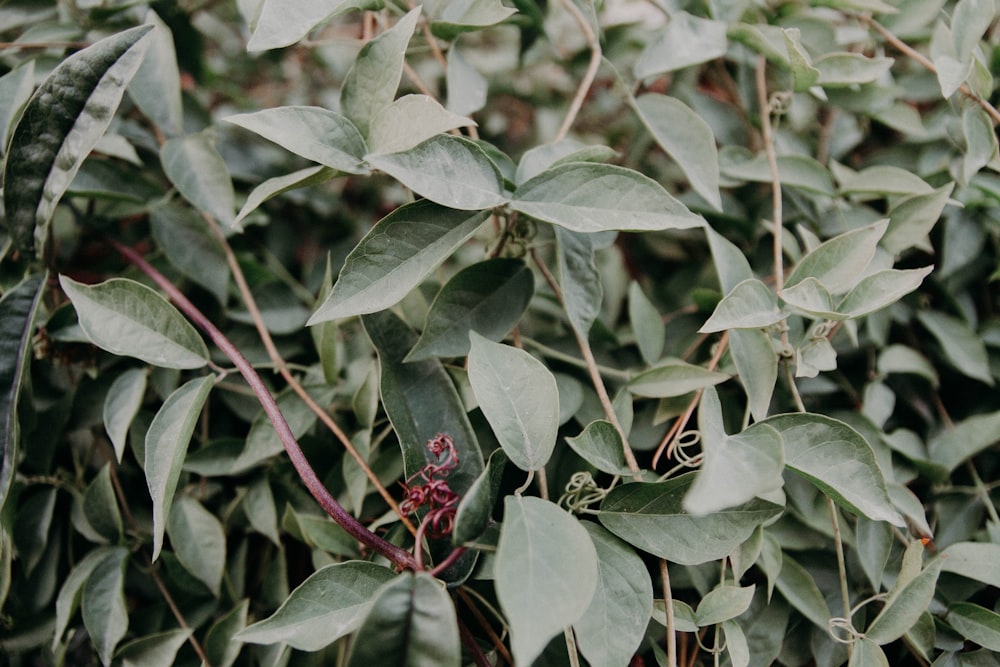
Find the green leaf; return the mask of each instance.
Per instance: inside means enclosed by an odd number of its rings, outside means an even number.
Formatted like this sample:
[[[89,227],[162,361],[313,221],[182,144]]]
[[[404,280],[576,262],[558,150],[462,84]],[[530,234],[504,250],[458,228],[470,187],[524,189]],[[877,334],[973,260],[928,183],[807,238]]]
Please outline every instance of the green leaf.
[[[719,282],[723,293],[729,293],[740,283],[753,278],[753,273],[749,263],[743,252],[731,242],[707,225],[705,229],[712,255],[714,265],[719,278]]]
[[[653,609],[653,591],[651,579],[643,561],[633,549],[597,523],[586,521],[583,525],[589,534],[597,553],[598,567],[597,587],[585,614],[573,624],[580,650],[591,665],[626,665],[640,646]]]
[[[53,652],[61,641],[71,619],[77,611],[81,602],[84,588],[94,569],[113,553],[118,553],[120,547],[99,546],[87,552],[72,568],[63,580],[59,593],[55,601],[55,627],[52,642]]]
[[[934,192],[933,188],[917,175],[912,172],[899,167],[888,165],[877,165],[850,174],[841,180],[840,187],[841,194],[866,194],[879,196],[898,195],[928,194]]]
[[[349,255],[328,297],[311,316],[307,324],[312,325],[335,319],[381,311],[395,304],[416,287],[479,228],[489,215],[488,211],[469,212],[443,208],[429,201],[421,200],[398,208],[376,224]]]
[[[298,0],[290,4],[284,0],[262,0],[258,5],[259,15],[246,49],[251,52],[280,48],[294,44],[304,38],[314,28],[325,21],[353,10],[378,8],[381,4],[375,0]]]
[[[950,605],[945,619],[947,623],[965,638],[991,651],[1000,651],[1000,614],[976,604],[969,602],[957,602]]]
[[[755,421],[764,420],[767,416],[778,373],[778,357],[769,335],[760,329],[734,329],[729,332],[730,352],[740,380],[747,394],[750,411]]]
[[[964,321],[937,311],[922,310],[917,313],[917,319],[928,330],[938,343],[945,356],[957,370],[967,376],[978,380],[993,387],[994,381],[989,369],[989,364],[984,342]]]
[[[703,333],[711,333],[731,329],[759,329],[783,320],[788,314],[781,306],[775,292],[758,279],[751,278],[738,283],[717,305],[713,313],[699,331]]]
[[[361,159],[368,150],[360,131],[349,118],[339,113],[318,107],[306,106],[284,106],[255,112],[228,116],[222,120],[249,130],[299,156],[341,172],[364,175],[370,172]]]
[[[514,179],[517,184],[521,184],[555,166],[561,164],[580,162],[607,162],[619,154],[609,147],[597,145],[588,145],[574,139],[563,139],[556,142],[538,145],[524,152],[518,164]]]
[[[3,102],[0,108],[0,147],[7,148],[8,131],[12,129],[11,124],[30,97],[33,91],[35,68],[35,59],[27,59],[0,77],[0,98]]]
[[[278,528],[278,515],[275,500],[266,476],[260,476],[248,487],[244,501],[245,512],[252,527],[270,540],[277,546],[281,547],[281,538]]]
[[[456,512],[453,539],[456,544],[463,544],[474,540],[480,536],[489,526],[494,505],[499,494],[508,458],[503,449],[497,448],[490,456],[482,473],[469,488],[460,502]]]
[[[192,631],[188,629],[175,629],[146,636],[126,643],[115,653],[115,660],[120,661],[121,667],[170,667],[176,664],[176,654],[190,637]]]
[[[726,23],[697,17],[683,11],[671,12],[670,21],[657,38],[648,44],[634,65],[634,73],[638,80],[706,62],[725,55],[728,47]]]
[[[505,500],[503,526],[498,545],[494,567],[497,596],[510,625],[512,654],[517,664],[529,665],[538,657],[551,639],[584,616],[594,595],[598,580],[598,556],[593,542],[584,527],[571,515],[552,503],[535,497],[507,496]]]
[[[184,198],[198,210],[210,214],[223,225],[230,225],[234,222],[235,204],[235,194],[228,167],[216,148],[214,140],[207,132],[168,139],[161,147],[160,158],[165,174]]]
[[[870,58],[858,53],[839,52],[827,54],[815,60],[813,64],[819,71],[819,76],[815,84],[826,87],[843,87],[852,86],[875,82],[883,76],[890,68],[895,61],[891,58]]]
[[[53,532],[53,518],[55,513],[56,495],[56,487],[45,485],[42,489],[30,495],[27,500],[21,499],[14,516],[11,533],[18,550],[18,554],[26,573],[30,575],[41,562],[49,544],[50,536]]]
[[[150,424],[145,440],[145,470],[147,483],[153,503],[153,561],[159,556],[163,541],[163,537],[182,466],[198,417],[212,387],[214,378],[209,375],[189,381],[170,394]]]
[[[457,44],[453,43],[447,53],[446,83],[447,95],[447,110],[460,115],[467,116],[484,108],[488,98],[489,82],[463,55]]]
[[[962,112],[962,126],[966,144],[966,149],[963,155],[963,166],[962,171],[963,181],[967,182],[981,169],[996,159],[998,155],[998,142],[992,121],[986,112],[978,106],[969,106]]]
[[[517,324],[534,294],[534,276],[523,260],[510,258],[492,258],[464,268],[447,282],[432,302],[421,338],[406,357],[406,361],[417,361],[432,357],[447,357],[466,356],[470,349],[469,332],[473,331],[491,341],[499,341]]]
[[[143,25],[112,35],[70,56],[56,67],[27,103],[10,135],[3,177],[4,208],[6,223],[15,246],[24,254],[33,256],[37,246],[44,243],[56,205],[69,186],[83,162],[109,126],[129,82],[136,72],[151,41],[147,36],[154,27]]]
[[[166,527],[175,554],[183,567],[196,579],[205,584],[215,597],[219,597],[222,579],[226,562],[226,536],[222,526],[216,517],[208,511],[195,499],[182,493],[171,506]]]
[[[954,188],[955,183],[949,183],[929,193],[906,196],[895,203],[888,213],[891,222],[879,243],[888,251],[896,255],[921,242],[936,224]]]
[[[884,652],[879,645],[867,637],[862,636],[853,645],[853,649],[848,663],[848,667],[891,667]]]
[[[223,248],[210,231],[205,220],[193,210],[187,207],[166,203],[152,208],[150,212],[150,223],[153,237],[172,265],[211,293],[221,305],[226,303],[230,273]]]
[[[559,225],[573,231],[588,233],[613,230],[644,231],[691,228],[704,225],[704,220],[691,212],[656,182],[640,173],[626,168],[612,165],[577,162],[554,166],[520,185],[515,191],[510,207],[534,218]]]
[[[870,314],[892,304],[918,288],[926,276],[930,274],[934,267],[930,266],[917,269],[902,270],[888,269],[868,275],[856,284],[837,307],[838,312],[852,319]]]
[[[695,473],[687,473],[663,482],[651,483],[632,483],[616,487],[604,500],[598,515],[600,522],[612,532],[631,544],[658,557],[684,565],[694,565],[723,558],[749,537],[759,524],[780,514],[783,507],[758,498],[738,507],[702,516],[693,516],[683,510],[683,499],[694,481]]]
[[[468,361],[468,378],[480,407],[511,462],[523,470],[538,470],[547,463],[555,446],[559,413],[558,390],[555,379],[549,370],[539,361],[523,350],[491,341],[474,332],[469,333],[471,345]]]
[[[944,466],[951,473],[963,462],[990,447],[997,442],[1000,431],[1000,410],[995,412],[976,415],[967,418],[931,437],[928,443],[928,451],[931,460]]]
[[[834,196],[835,192],[832,177],[828,169],[809,156],[780,156],[777,160],[779,178],[783,187],[792,187],[824,195]],[[773,179],[768,161],[764,154],[755,158],[734,164],[725,164],[722,168],[722,175],[729,179],[766,183],[771,183]]]
[[[643,359],[649,364],[654,364],[661,356],[665,342],[665,329],[663,318],[644,293],[638,283],[632,281],[629,286],[628,297],[628,306],[629,320],[636,337],[636,341]]]
[[[703,118],[678,99],[664,95],[645,94],[631,102],[644,124],[664,151],[675,160],[688,179],[692,188],[718,211],[723,210],[719,188],[719,168],[715,137],[711,128]]]
[[[110,475],[111,462],[104,465],[88,486],[83,497],[83,511],[88,523],[102,537],[112,544],[116,544],[120,542],[123,536],[123,525]]]
[[[243,599],[231,610],[217,619],[209,629],[204,640],[204,648],[209,664],[213,667],[230,667],[236,660],[242,648],[242,643],[235,640],[235,636],[246,627],[249,604],[249,599]]]
[[[783,484],[784,454],[781,434],[766,424],[756,424],[733,436],[728,436],[721,428],[723,421],[721,405],[715,388],[709,387],[704,392],[700,401],[698,417],[704,461],[683,503],[684,509],[694,515],[705,515],[749,502],[755,497],[765,495],[781,488]]]
[[[152,8],[145,14],[144,23],[155,27],[150,39],[151,44],[143,61],[128,87],[129,95],[143,113],[157,125],[169,138],[183,133],[183,109],[181,97],[181,79],[177,61],[175,43],[170,29]]]
[[[1000,587],[1000,545],[992,543],[966,542],[958,542],[947,547],[942,553],[942,570],[982,582],[994,587]]]
[[[886,346],[879,355],[876,366],[879,375],[884,375],[892,373],[908,373],[915,374],[925,377],[936,388],[939,384],[939,378],[936,370],[929,360],[911,348],[899,344]]]
[[[571,326],[581,335],[586,337],[599,314],[603,295],[603,284],[595,262],[593,238],[589,235],[556,227],[555,232],[557,243],[559,281],[562,291],[565,310]]]
[[[718,384],[729,379],[729,375],[711,370],[676,359],[665,359],[653,367],[634,376],[628,386],[632,393],[641,396],[659,398],[682,396],[693,391]]]
[[[0,418],[3,422],[2,440],[0,447],[0,510],[5,505],[18,462],[18,448],[20,441],[20,423],[18,417],[18,407],[21,391],[27,379],[27,371],[30,367],[34,318],[47,282],[46,274],[34,274],[5,292],[0,299],[0,389]]]
[[[338,174],[337,170],[322,165],[318,165],[300,170],[281,176],[273,177],[262,182],[251,191],[243,205],[233,221],[233,225],[237,226],[248,216],[255,211],[265,202],[286,192],[327,182]]]
[[[144,369],[131,369],[118,376],[112,384],[105,399],[103,415],[106,430],[114,448],[116,456],[116,460],[120,463],[125,450],[126,438],[130,424],[138,412],[145,394],[147,373]]]
[[[317,651],[357,629],[374,602],[374,596],[379,587],[395,578],[391,569],[373,563],[358,561],[348,561],[320,568],[299,585],[272,615],[247,627],[236,635],[235,639],[244,642],[262,644],[285,643],[302,651]]]
[[[499,0],[450,0],[446,2],[436,3],[439,10],[434,12],[434,17],[431,21],[431,28],[435,36],[450,40],[464,32],[476,31],[502,22],[515,13],[516,9],[506,6]]]
[[[365,158],[369,165],[390,175],[418,194],[440,205],[463,210],[477,210],[497,207],[507,202],[499,169],[480,146],[469,139],[448,135],[437,135],[404,152],[385,154],[369,154]]]
[[[884,608],[866,629],[865,634],[872,641],[880,645],[885,645],[898,639],[910,629],[918,620],[920,616],[929,606],[933,598],[936,584],[943,562],[943,558],[937,558],[929,563],[917,576],[900,587],[894,587]]]
[[[425,572],[405,572],[384,585],[377,591],[372,605],[355,636],[347,662],[347,667],[367,667],[375,665],[398,665],[402,667],[459,667],[462,663],[458,624],[454,605],[443,584]]]
[[[796,284],[783,290],[781,298],[783,302],[798,312],[814,318],[841,320],[845,318],[834,310],[833,298],[824,285],[816,278],[810,276],[803,279]]]
[[[358,555],[358,541],[343,528],[326,515],[315,515],[296,512],[290,505],[286,505],[285,512],[282,518],[282,528],[294,537],[314,549],[320,549],[337,555],[354,557]]]
[[[77,311],[80,326],[85,334],[95,345],[114,354],[131,356],[151,364],[168,368],[193,369],[203,367],[209,359],[207,346],[192,325],[171,305],[152,289],[129,279],[114,278],[99,284],[87,286],[60,274],[59,282]]]
[[[725,584],[716,587],[707,593],[698,604],[694,614],[698,627],[704,627],[717,624],[734,618],[742,614],[750,607],[755,591],[755,585],[743,587]]]
[[[624,449],[620,434],[611,422],[603,420],[595,420],[586,426],[583,432],[575,437],[567,437],[566,440],[570,447],[586,461],[601,471],[616,475],[628,476],[632,474],[625,460]]]
[[[958,59],[963,62],[971,58],[974,52],[979,45],[979,41],[987,30],[989,25],[995,18],[996,9],[994,0],[960,0],[956,3],[951,19],[951,26],[955,52]]]
[[[782,556],[780,573],[775,583],[776,587],[785,599],[797,610],[824,632],[829,630],[830,611],[823,596],[809,572],[785,553]]]
[[[406,50],[422,10],[418,7],[406,14],[391,28],[381,33],[363,46],[346,76],[341,88],[340,99],[341,110],[366,137],[369,132],[370,124],[377,114],[392,103],[402,75]]]
[[[882,220],[870,225],[841,234],[821,244],[807,254],[798,262],[786,281],[786,288],[791,287],[808,277],[816,278],[831,294],[843,294],[857,284],[864,271],[874,258],[879,240],[885,232],[889,221]]]
[[[368,136],[369,154],[386,154],[407,151],[430,138],[453,129],[478,125],[470,119],[450,112],[433,98],[425,95],[410,94],[397,99],[372,118]]]
[[[856,525],[857,549],[858,557],[865,573],[874,590],[880,590],[883,577],[892,546],[893,536],[891,526],[883,522],[871,521],[863,518],[859,518]]]
[[[110,665],[114,649],[127,632],[129,620],[124,595],[125,571],[129,554],[126,548],[118,547],[108,554],[96,565],[88,578],[83,590],[82,599],[82,617],[85,625],[102,663],[106,667]]]
[[[837,503],[849,511],[877,521],[885,521],[903,527],[903,520],[890,501],[884,477],[871,446],[862,435],[845,423],[823,415],[804,413],[777,415],[760,423],[770,425],[780,432],[784,442],[786,466],[810,481]]]

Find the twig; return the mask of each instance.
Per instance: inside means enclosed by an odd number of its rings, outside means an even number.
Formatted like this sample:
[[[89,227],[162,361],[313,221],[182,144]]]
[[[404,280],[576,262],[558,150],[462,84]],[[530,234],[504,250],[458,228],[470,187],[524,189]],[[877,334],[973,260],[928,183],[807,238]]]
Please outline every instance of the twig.
[[[675,622],[672,603],[672,594],[667,563],[666,559],[660,559],[659,563],[666,618],[667,667],[677,667],[677,653],[675,627]]]
[[[493,629],[489,622],[480,610],[464,587],[458,589],[458,595],[469,610],[480,626],[488,636],[499,654],[508,664],[513,665],[513,659],[511,655],[500,637]]]
[[[227,337],[168,279],[131,248],[113,240],[111,244],[125,257],[140,269],[165,291],[171,301],[211,338],[213,342],[234,364],[254,391],[265,412],[273,426],[299,476],[311,494],[325,511],[354,538],[376,551],[398,566],[404,568],[412,568],[415,563],[414,557],[407,551],[387,541],[369,530],[343,508],[324,486],[304,454],[275,400],[251,364]]]
[[[596,77],[602,55],[600,43],[589,22],[572,0],[562,0],[563,5],[576,21],[587,42],[591,55],[588,67],[582,79],[565,118],[556,136],[555,141],[563,140],[576,118]]]
[[[837,507],[833,500],[827,495],[828,508],[830,513],[835,543],[841,592],[844,610],[844,617],[850,625],[853,612],[850,601],[850,596],[847,579],[847,575],[842,536],[840,526]],[[848,643],[847,647],[849,657],[853,651],[853,643]]]
[[[461,641],[472,658],[477,667],[492,667],[485,655],[466,625],[462,619],[458,617],[458,627]]]

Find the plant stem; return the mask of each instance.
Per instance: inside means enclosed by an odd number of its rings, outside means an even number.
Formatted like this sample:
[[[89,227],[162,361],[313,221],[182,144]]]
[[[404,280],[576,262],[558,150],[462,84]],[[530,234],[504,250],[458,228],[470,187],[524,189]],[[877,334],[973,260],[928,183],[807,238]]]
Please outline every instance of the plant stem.
[[[461,640],[466,649],[469,653],[477,667],[492,667],[473,636],[468,628],[460,617],[458,619],[458,626]]]
[[[492,627],[482,612],[475,603],[476,602],[466,588],[462,587],[457,590],[459,596],[475,618],[480,626],[489,637],[500,656],[509,664],[513,665],[513,659],[511,655],[500,637]]]
[[[166,292],[171,301],[211,338],[213,342],[234,364],[251,387],[274,428],[299,476],[311,494],[325,511],[354,538],[376,551],[401,568],[412,568],[415,563],[414,557],[407,551],[387,541],[369,530],[343,508],[325,487],[306,458],[275,400],[251,364],[227,337],[167,278],[143,259],[141,255],[132,249],[116,241],[111,241],[112,245],[124,256],[141,270]]]
[[[571,626],[567,626],[564,630],[564,634],[569,660],[570,667],[580,667],[580,662],[573,630]]]
[[[583,369],[587,369],[587,364],[579,359],[544,344],[534,339],[521,335],[519,338],[522,343],[531,347],[539,351],[542,355]],[[598,365],[597,370],[601,375],[613,380],[621,382],[628,382],[630,379],[630,374],[626,371],[611,368],[604,366]]]
[[[672,595],[667,562],[665,559],[660,559],[659,563],[666,618],[667,667],[677,667],[677,653],[675,627],[675,623],[672,602]]]
[[[559,141],[565,137],[576,118],[596,77],[602,55],[600,44],[592,27],[587,19],[576,5],[573,0],[562,0],[563,5],[576,21],[591,51],[591,55],[588,67],[580,84],[564,120],[554,140]]]
[[[832,524],[835,543],[842,600],[844,611],[844,616],[848,623],[851,624],[852,610],[847,579],[846,565],[841,531],[840,526],[837,506],[831,498],[827,496],[827,502]],[[853,650],[853,643],[847,643],[848,656],[852,655]]]

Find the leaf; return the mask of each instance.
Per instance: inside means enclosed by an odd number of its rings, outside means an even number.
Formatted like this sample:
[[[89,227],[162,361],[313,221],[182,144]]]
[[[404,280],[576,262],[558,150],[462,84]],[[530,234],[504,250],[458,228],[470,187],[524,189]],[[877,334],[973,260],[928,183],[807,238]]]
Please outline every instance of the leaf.
[[[729,293],[740,283],[753,278],[753,272],[745,255],[734,244],[707,225],[705,229],[712,255],[714,265],[719,278],[719,282],[723,293]]]
[[[251,526],[270,540],[277,546],[281,547],[281,538],[278,528],[278,518],[275,500],[266,476],[260,476],[248,487],[244,502],[244,507],[247,518]]]
[[[994,587],[1000,587],[1000,545],[992,543],[966,542],[958,542],[947,547],[942,553],[942,570],[984,583]]]
[[[654,364],[661,356],[665,342],[665,329],[663,318],[643,292],[639,284],[633,281],[629,284],[628,299],[629,320],[636,337],[636,341],[644,361],[649,364]]]
[[[504,471],[509,460],[503,449],[497,448],[490,456],[482,473],[469,488],[460,502],[456,512],[453,539],[456,544],[464,544],[478,538],[489,526],[494,505],[500,492]]]
[[[329,19],[356,9],[375,9],[381,4],[375,1],[357,0],[299,0],[290,4],[282,0],[263,0],[259,5],[259,16],[252,34],[246,48],[250,52],[254,52],[285,47],[300,41],[315,27]]]
[[[69,186],[83,162],[109,126],[126,88],[139,66],[151,40],[145,37],[153,30],[153,26],[143,25],[112,35],[70,56],[57,66],[28,101],[9,137],[3,178],[4,208],[6,223],[15,246],[24,254],[34,256],[37,244],[44,243],[56,205]]]
[[[892,546],[892,540],[893,536],[891,526],[885,523],[859,518],[856,525],[857,547],[858,558],[866,575],[874,590],[880,590],[883,577]]]
[[[807,277],[796,284],[783,290],[781,297],[783,302],[788,305],[795,311],[802,313],[814,318],[841,320],[846,318],[835,311],[831,294],[817,278]]]
[[[976,604],[969,602],[957,602],[951,604],[945,617],[946,622],[965,638],[991,651],[1000,651],[1000,614]]]
[[[593,542],[584,527],[571,515],[552,503],[535,497],[507,496],[505,500],[503,527],[498,544],[494,567],[497,596],[511,629],[511,649],[516,664],[529,665],[537,658],[552,638],[583,617],[593,598],[598,582],[598,556]]]
[[[827,633],[829,627],[830,611],[823,596],[809,572],[785,553],[782,557],[780,574],[775,582],[776,587],[785,599],[796,609],[820,629]]]
[[[243,599],[234,608],[217,619],[208,630],[204,640],[204,648],[209,664],[215,667],[230,667],[237,659],[242,648],[242,643],[234,639],[236,635],[246,627],[249,604],[249,599]]]
[[[175,554],[183,567],[196,579],[205,584],[215,597],[219,598],[222,579],[226,563],[226,536],[222,526],[213,514],[208,511],[195,499],[182,493],[170,507],[166,528]]]
[[[629,99],[643,123],[663,150],[675,160],[690,182],[692,189],[718,210],[723,210],[719,188],[719,165],[715,139],[712,129],[703,118],[678,99],[664,95],[646,94],[634,100]]]
[[[575,437],[567,437],[566,440],[570,447],[586,461],[601,471],[616,475],[628,476],[632,474],[625,460],[623,443],[620,434],[611,422],[604,420],[595,420],[586,426],[583,432]]]
[[[431,21],[431,28],[434,35],[441,38],[450,40],[464,32],[476,31],[502,22],[515,13],[516,9],[506,6],[499,0],[450,0],[452,1],[439,3],[440,12]]]
[[[928,443],[928,451],[931,460],[944,466],[949,473],[955,470],[963,462],[992,446],[1000,437],[1000,411],[971,416],[931,437]]]
[[[409,94],[396,100],[376,114],[372,119],[368,136],[369,154],[386,154],[407,151],[430,138],[453,129],[477,125],[474,121],[449,111],[433,98],[425,95]]]
[[[299,170],[282,176],[273,177],[262,182],[251,191],[243,205],[233,221],[234,227],[238,225],[265,202],[286,192],[327,182],[338,174],[336,170],[320,165]]]
[[[214,140],[206,132],[169,139],[160,148],[160,158],[164,172],[183,197],[197,209],[211,215],[223,225],[232,225],[234,220],[235,195],[228,167],[214,145]]]
[[[511,462],[525,471],[538,470],[546,464],[555,446],[559,413],[558,390],[555,379],[549,370],[539,361],[523,350],[490,341],[474,332],[469,333],[471,345],[468,361],[468,377],[479,406]]]
[[[226,303],[230,273],[223,248],[210,231],[205,220],[190,208],[169,203],[155,206],[150,211],[150,223],[153,237],[172,265],[211,293],[221,305]]]
[[[600,274],[597,269],[594,256],[593,237],[556,226],[555,233],[557,242],[559,283],[561,287],[565,311],[571,325],[581,336],[586,337],[598,316],[603,296],[603,286]]]
[[[955,5],[950,24],[952,31],[955,53],[958,59],[963,62],[971,58],[986,30],[995,17],[996,8],[994,0],[960,0]]]
[[[176,629],[157,633],[136,639],[125,644],[115,653],[115,660],[120,661],[121,667],[170,667],[176,664],[176,654],[192,634],[190,629]]]
[[[145,14],[144,23],[155,27],[150,38],[151,44],[138,70],[128,86],[129,95],[143,113],[155,123],[157,127],[169,137],[177,136],[183,133],[183,110],[181,96],[181,79],[177,61],[175,44],[170,28],[151,8]]]
[[[955,183],[950,183],[929,193],[906,196],[895,203],[888,213],[891,222],[879,243],[888,251],[896,255],[922,241],[937,222],[954,188]]]
[[[899,167],[888,165],[877,165],[852,173],[848,177],[841,179],[840,188],[841,194],[870,194],[879,196],[898,195],[928,194],[934,192],[933,188],[917,175]]]
[[[665,359],[653,367],[634,376],[629,383],[629,390],[634,394],[641,396],[659,398],[682,396],[693,391],[718,384],[729,379],[729,375],[711,370],[676,359]]]
[[[463,210],[478,210],[496,207],[507,202],[501,175],[498,168],[479,145],[469,139],[448,135],[437,135],[404,152],[385,154],[369,154],[365,158],[369,165],[388,174],[416,193],[440,205]]]
[[[993,128],[993,122],[985,111],[977,106],[969,106],[962,112],[962,126],[966,144],[966,149],[963,156],[963,163],[962,174],[964,182],[968,182],[979,170],[988,165],[998,157],[998,141]]]
[[[633,231],[648,231],[691,228],[704,225],[704,220],[690,211],[653,180],[636,171],[612,165],[577,162],[554,166],[518,186],[509,205],[513,209],[537,219],[559,225],[573,231],[587,233],[616,230]]]
[[[759,329],[778,322],[787,317],[787,313],[781,306],[775,293],[762,282],[754,278],[750,278],[738,283],[717,305],[713,313],[699,331],[703,333],[711,333],[731,329]]]
[[[879,375],[885,375],[893,373],[911,373],[925,377],[936,388],[939,384],[939,378],[933,365],[923,356],[911,348],[899,344],[886,346],[880,353],[876,365]]]
[[[35,59],[27,59],[0,77],[0,98],[3,102],[0,108],[0,147],[7,147],[8,131],[12,129],[11,124],[32,94],[34,85]]]
[[[850,512],[878,521],[884,521],[903,527],[903,521],[889,499],[885,479],[870,445],[862,435],[845,423],[819,414],[800,413],[774,416],[760,423],[770,425],[780,432],[784,442],[785,465],[817,486],[821,491]]]
[[[835,191],[831,175],[828,169],[810,157],[793,155],[777,157],[778,173],[782,187],[790,187],[824,195],[835,196]],[[725,164],[722,168],[722,175],[729,179],[743,180],[752,182],[771,183],[773,178],[766,155],[759,155],[758,157],[733,164]]]
[[[189,381],[170,394],[150,424],[145,440],[145,470],[147,483],[153,503],[153,532],[154,542],[152,559],[156,561],[162,546],[164,532],[183,463],[198,417],[212,387],[214,378],[209,375]]]
[[[875,312],[896,302],[919,287],[926,276],[930,274],[934,267],[928,266],[918,269],[900,270],[888,269],[868,275],[856,284],[837,307],[838,311],[849,318],[857,318]]]
[[[920,573],[901,588],[890,591],[890,597],[883,609],[867,628],[864,634],[872,641],[880,645],[885,645],[898,639],[914,625],[933,599],[936,584],[944,559],[938,558],[929,563]]]
[[[841,294],[850,290],[857,282],[874,257],[878,242],[888,226],[888,220],[882,220],[870,225],[841,234],[821,244],[807,254],[798,262],[786,281],[786,288],[791,287],[808,277],[816,278],[831,294]]]
[[[421,12],[419,7],[405,14],[392,28],[381,33],[362,47],[346,76],[341,88],[340,99],[341,110],[363,134],[367,137],[372,119],[393,101],[402,75],[406,50]]]
[[[88,578],[83,590],[82,601],[82,617],[85,625],[102,663],[106,667],[110,665],[114,649],[127,632],[129,621],[123,590],[129,551],[123,547],[118,547],[109,553],[96,565]]]
[[[247,627],[234,637],[239,641],[260,644],[284,643],[302,651],[317,651],[357,629],[374,602],[377,589],[396,577],[391,569],[373,563],[358,561],[348,561],[320,568],[299,585],[272,615]]]
[[[83,497],[83,511],[88,523],[98,534],[112,544],[116,544],[120,542],[123,536],[123,525],[110,475],[110,462],[104,465],[88,486]]]
[[[728,436],[721,428],[723,417],[718,394],[712,386],[703,391],[698,415],[704,461],[683,503],[684,509],[693,515],[701,516],[746,503],[758,496],[763,496],[781,488],[783,484],[784,454],[781,434],[766,424],[756,424],[733,436]],[[711,425],[718,427],[719,433],[713,435]]]
[[[446,209],[431,202],[424,200],[402,206],[378,222],[349,255],[328,297],[309,318],[308,325],[361,314],[374,313],[392,306],[418,285],[475,232],[489,215],[488,211],[469,212]]]
[[[778,369],[778,357],[769,335],[759,329],[734,329],[729,332],[730,352],[740,380],[747,394],[750,412],[755,421],[763,421],[767,416],[772,396],[776,384]]]
[[[521,184],[556,165],[579,162],[605,162],[612,159],[619,154],[609,147],[597,145],[588,145],[574,139],[565,138],[556,142],[543,144],[531,148],[523,154],[517,166],[514,180],[517,184]]]
[[[510,258],[492,258],[469,266],[461,270],[444,285],[432,302],[421,338],[406,357],[406,361],[417,361],[432,357],[447,357],[466,356],[470,349],[469,332],[473,331],[492,341],[500,341],[518,322],[534,294],[534,276],[523,260]]]
[[[940,312],[922,310],[917,313],[917,319],[931,334],[939,344],[945,356],[955,368],[965,375],[991,386],[995,384],[989,369],[988,358],[983,340],[963,321]]]
[[[84,333],[95,345],[114,354],[131,356],[151,364],[168,368],[193,369],[203,367],[209,359],[207,346],[192,325],[171,305],[152,289],[129,279],[116,278],[94,285],[85,285],[60,274],[60,284],[73,303]]]
[[[453,113],[463,116],[467,116],[484,108],[488,98],[489,82],[463,55],[457,44],[453,43],[447,52],[446,84],[447,96],[446,108]]]
[[[581,652],[591,665],[626,665],[640,646],[653,609],[653,591],[651,579],[644,563],[634,550],[597,523],[586,521],[583,525],[589,534],[597,553],[598,569],[597,586],[589,606],[584,614],[573,626]]]
[[[660,31],[660,36],[648,44],[639,57],[634,66],[634,73],[637,79],[641,79],[709,61],[725,55],[728,47],[726,23],[697,17],[683,11],[672,12],[670,21],[665,28]]]
[[[694,614],[698,627],[704,627],[717,624],[734,618],[742,614],[750,607],[755,591],[755,585],[744,587],[724,584],[716,587],[707,593],[698,604]]]
[[[297,155],[335,170],[355,174],[368,174],[369,170],[362,160],[368,149],[360,131],[349,118],[339,113],[318,107],[306,106],[284,106],[250,113],[238,114],[226,117],[222,120],[249,130]]]
[[[813,63],[814,67],[819,70],[819,76],[815,83],[820,86],[827,87],[845,87],[875,82],[885,74],[894,63],[894,59],[882,57],[870,58],[858,53],[839,52],[826,54],[817,59]]]
[[[683,499],[694,481],[695,473],[687,473],[663,482],[651,483],[631,483],[616,487],[603,501],[598,516],[601,523],[612,532],[631,544],[658,557],[684,565],[694,565],[725,557],[737,546],[747,539],[759,524],[782,513],[782,506],[760,499],[755,499],[741,506],[703,516],[693,516],[683,510]]]
[[[858,641],[853,644],[853,649],[848,663],[848,667],[889,667],[890,665],[885,654],[879,645],[867,637],[861,636]]]
[[[383,585],[377,592],[372,605],[356,634],[347,661],[347,667],[368,667],[374,665],[399,665],[405,667],[459,667],[462,663],[458,624],[454,605],[443,584],[425,572],[405,572]]]
[[[20,441],[20,424],[18,416],[18,407],[22,388],[27,381],[34,328],[33,322],[47,282],[46,274],[33,274],[4,292],[0,300],[0,389],[0,418],[3,422],[2,441],[0,445],[0,509],[4,508],[18,462],[18,449]],[[0,595],[0,604],[4,596]]]
[[[52,641],[53,653],[56,650],[71,619],[78,609],[81,602],[84,588],[92,572],[107,557],[113,553],[118,553],[119,547],[99,546],[89,551],[76,563],[65,577],[55,601],[55,627]]]

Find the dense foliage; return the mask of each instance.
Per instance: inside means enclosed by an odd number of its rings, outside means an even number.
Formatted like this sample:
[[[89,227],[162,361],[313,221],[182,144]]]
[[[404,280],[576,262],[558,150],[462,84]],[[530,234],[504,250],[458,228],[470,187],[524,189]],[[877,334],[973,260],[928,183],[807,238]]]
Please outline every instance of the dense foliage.
[[[1000,191],[993,70],[998,51],[994,0],[656,1],[437,0],[421,5],[370,0],[265,0],[150,2],[127,0],[7,0],[0,16],[0,143],[4,152],[0,280],[0,663],[14,665],[695,665],[992,665],[1000,648],[1000,519],[995,504],[1000,416],[997,298]]]

